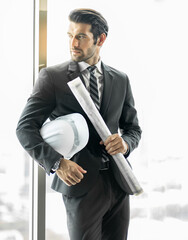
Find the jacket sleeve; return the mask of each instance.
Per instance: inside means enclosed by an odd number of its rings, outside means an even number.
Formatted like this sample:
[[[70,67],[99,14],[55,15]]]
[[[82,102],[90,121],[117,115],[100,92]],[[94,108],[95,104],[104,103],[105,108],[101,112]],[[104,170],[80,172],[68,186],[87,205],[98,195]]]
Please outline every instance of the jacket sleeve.
[[[127,77],[127,81],[126,94],[122,112],[119,123],[120,130],[122,134],[122,138],[126,141],[129,146],[129,149],[125,157],[128,157],[131,152],[137,147],[141,137],[141,132],[142,134],[141,128],[140,128],[137,116],[137,112],[135,108],[135,105],[133,96],[129,80]]]
[[[50,115],[55,107],[55,92],[52,79],[50,75],[46,69],[42,69],[40,73],[39,72],[39,77],[34,87],[33,92],[31,96],[28,100],[26,105],[22,113],[17,126],[16,133],[19,140],[24,149],[28,152],[30,156],[40,164],[45,170],[49,175],[52,168],[56,161],[62,156],[57,152],[44,141],[40,134],[40,129],[44,123]]]

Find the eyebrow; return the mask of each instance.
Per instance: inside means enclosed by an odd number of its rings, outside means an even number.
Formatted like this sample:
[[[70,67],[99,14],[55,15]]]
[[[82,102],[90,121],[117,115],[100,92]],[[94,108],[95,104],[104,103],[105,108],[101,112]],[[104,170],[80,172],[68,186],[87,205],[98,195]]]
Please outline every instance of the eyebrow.
[[[83,33],[79,33],[75,35],[80,35],[87,36],[87,34]],[[71,35],[70,31],[69,33],[68,31],[67,34]]]

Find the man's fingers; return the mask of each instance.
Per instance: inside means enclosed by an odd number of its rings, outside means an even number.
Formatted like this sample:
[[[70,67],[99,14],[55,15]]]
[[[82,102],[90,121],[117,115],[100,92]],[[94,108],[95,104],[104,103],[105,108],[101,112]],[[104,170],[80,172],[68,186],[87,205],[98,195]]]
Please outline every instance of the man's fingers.
[[[63,175],[61,171],[58,171],[56,172],[58,176],[66,185],[71,186],[72,186],[72,184],[68,179],[68,178]]]
[[[74,185],[78,183],[82,180],[84,176],[83,174],[87,173],[87,171],[85,170],[76,163],[69,160],[63,159],[61,163],[60,167],[56,172],[58,176],[66,185],[70,186]]]
[[[114,135],[110,135],[106,140],[104,143],[105,147],[106,146],[111,142],[115,140],[113,139],[115,139],[120,136],[117,134],[112,134]]]
[[[114,155],[118,153],[122,153],[123,152],[123,148],[119,147],[121,148],[117,147],[118,148],[112,147],[114,148],[110,148],[108,151],[108,152],[110,155]]]
[[[82,168],[82,167],[78,165],[77,168],[78,169],[80,173],[84,173],[84,174],[88,172]]]
[[[115,138],[117,139],[115,139],[111,142],[109,142],[106,146],[106,148],[107,152],[110,148],[114,148],[112,149],[121,147],[121,143],[119,139]]]
[[[81,181],[82,180],[78,178],[78,177],[70,175],[67,175],[65,176],[61,174],[58,174],[59,177],[66,185],[70,186],[75,185]]]
[[[110,136],[109,136],[104,143],[106,151],[111,155],[114,155],[118,153],[122,153],[125,154],[127,152],[128,146],[119,134],[114,134]]]
[[[68,177],[67,181],[71,183],[71,185],[75,185],[81,181],[82,180],[76,177],[77,176],[71,177],[73,176],[68,176]]]
[[[63,180],[62,178],[62,180],[66,185],[71,186],[72,186],[72,183],[70,181],[66,180]]]
[[[110,154],[115,154],[123,151],[123,149],[122,145],[118,143],[118,144],[111,146],[107,149],[106,147],[106,151]]]
[[[84,177],[84,176],[81,172],[77,170],[77,171],[71,173],[69,177],[70,178],[71,178],[77,183],[79,183]]]
[[[82,173],[77,169],[76,169],[73,171],[68,172],[66,178],[64,179],[72,184],[70,185],[76,185],[77,183],[81,183],[80,182],[83,178],[84,177]],[[84,171],[85,173],[85,170]]]

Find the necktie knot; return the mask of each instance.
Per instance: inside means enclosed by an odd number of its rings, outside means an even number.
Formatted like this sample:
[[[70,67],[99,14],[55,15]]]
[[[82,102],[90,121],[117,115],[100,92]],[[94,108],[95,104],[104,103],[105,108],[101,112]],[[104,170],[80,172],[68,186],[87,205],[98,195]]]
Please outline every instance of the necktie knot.
[[[86,69],[88,69],[90,73],[94,73],[93,72],[96,68],[96,66],[90,66]]]

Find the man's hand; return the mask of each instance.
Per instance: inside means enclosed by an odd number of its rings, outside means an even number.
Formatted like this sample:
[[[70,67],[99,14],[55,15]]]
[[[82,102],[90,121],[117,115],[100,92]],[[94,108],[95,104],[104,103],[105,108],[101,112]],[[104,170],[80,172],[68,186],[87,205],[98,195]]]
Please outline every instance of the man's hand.
[[[120,153],[125,154],[128,150],[128,145],[118,133],[117,134],[113,134],[107,138],[105,142],[101,141],[100,143],[101,145],[104,144],[105,146],[106,151],[111,155],[116,155],[114,154]]]
[[[85,170],[76,163],[70,160],[65,159],[61,159],[60,167],[59,168],[56,172],[58,176],[66,185],[70,186],[75,185],[80,182],[83,178],[84,177],[83,173],[84,174],[88,172]]]

